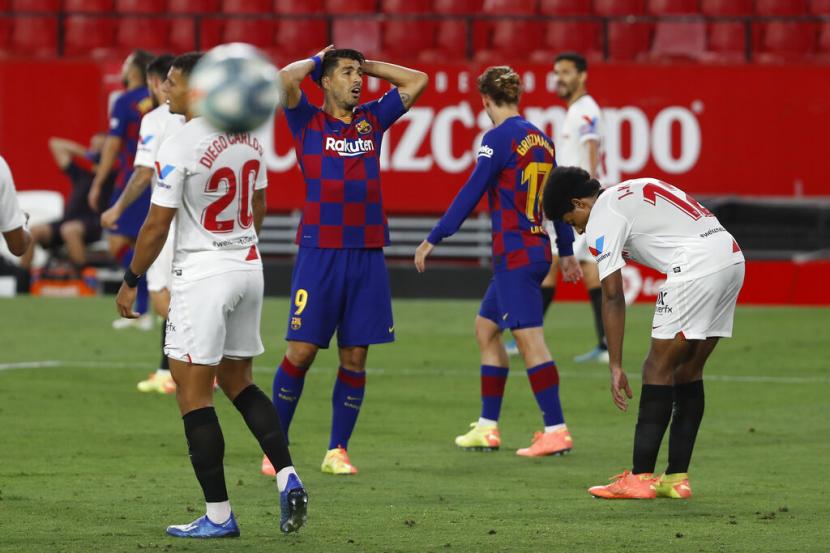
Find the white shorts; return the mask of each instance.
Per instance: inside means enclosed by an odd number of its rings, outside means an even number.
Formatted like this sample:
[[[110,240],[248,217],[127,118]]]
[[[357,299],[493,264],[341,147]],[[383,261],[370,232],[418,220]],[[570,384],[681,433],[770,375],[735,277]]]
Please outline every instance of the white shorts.
[[[172,278],[172,266],[175,247],[174,231],[174,227],[172,224],[163,248],[156,259],[147,271],[146,276],[148,288],[149,292],[159,292],[165,289],[170,290]]]
[[[264,286],[262,269],[229,271],[189,282],[179,277],[173,278],[164,353],[171,358],[199,365],[217,365],[223,357],[248,358],[261,354],[264,350],[260,336],[260,324]]]
[[[736,303],[744,279],[745,263],[739,263],[698,279],[673,283],[667,283],[660,287],[656,304],[651,337],[657,339],[674,339],[679,332],[687,339],[700,340],[712,337],[731,337]]]
[[[575,237],[573,244],[573,250],[575,258],[580,262],[596,263],[595,259],[588,249],[586,239],[584,234],[580,235],[574,231]],[[552,255],[558,258],[559,254],[556,242],[557,235],[553,224],[546,220],[544,226],[550,238]]]

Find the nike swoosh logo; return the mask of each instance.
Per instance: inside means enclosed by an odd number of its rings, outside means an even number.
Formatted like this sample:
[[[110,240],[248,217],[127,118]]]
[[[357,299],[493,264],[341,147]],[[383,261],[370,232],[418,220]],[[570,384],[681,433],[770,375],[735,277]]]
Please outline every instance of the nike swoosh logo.
[[[652,329],[657,329],[661,327],[663,325],[660,325],[656,326],[652,326]]]
[[[388,331],[389,333],[393,333],[394,331],[394,326],[390,327],[389,326]]]

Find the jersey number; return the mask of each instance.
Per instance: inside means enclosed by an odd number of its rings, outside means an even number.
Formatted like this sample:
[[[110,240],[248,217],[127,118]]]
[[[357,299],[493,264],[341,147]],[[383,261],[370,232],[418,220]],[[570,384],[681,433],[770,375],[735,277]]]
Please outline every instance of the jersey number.
[[[238,181],[237,176],[231,168],[227,167],[219,168],[214,172],[206,186],[206,192],[213,193],[219,190],[222,183],[226,183],[227,188],[224,194],[204,209],[202,216],[202,222],[205,229],[211,232],[218,233],[233,232],[237,220],[241,229],[247,229],[253,224],[253,217],[250,200],[260,168],[260,161],[254,159],[246,162],[242,167]],[[236,220],[232,219],[219,220],[218,216],[235,200],[239,201]],[[241,182],[243,186],[237,186],[237,182]],[[237,198],[237,188],[240,192]]]
[[[695,220],[705,217],[710,217],[714,216],[710,211],[689,195],[685,195],[685,199],[680,198],[676,193],[678,189],[660,180],[659,184],[655,183],[649,183],[643,186],[642,191],[644,200],[655,206],[658,195]]]
[[[542,196],[542,192],[547,176],[553,168],[553,163],[537,162],[530,162],[522,172],[522,184],[527,183],[527,201],[525,211],[527,217],[532,224],[540,220]]]

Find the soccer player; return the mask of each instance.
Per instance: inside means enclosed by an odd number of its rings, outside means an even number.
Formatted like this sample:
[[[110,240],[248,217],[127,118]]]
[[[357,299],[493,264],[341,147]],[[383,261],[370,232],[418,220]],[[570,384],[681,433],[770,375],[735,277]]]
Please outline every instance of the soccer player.
[[[584,233],[589,247],[596,258],[603,291],[603,317],[608,339],[613,403],[621,410],[627,410],[627,400],[633,397],[622,362],[625,310],[621,269],[629,258],[666,274],[666,281],[659,291],[652,325],[651,346],[642,369],[643,380],[634,440],[633,467],[612,479],[611,484],[589,488],[594,497],[613,499],[687,498],[691,496],[688,470],[696,437],[704,411],[703,371],[705,363],[721,337],[731,337],[735,306],[744,278],[744,257],[736,241],[709,211],[684,192],[664,182],[650,178],[633,179],[605,189],[583,169],[575,167],[558,167],[551,175],[546,186],[543,200],[546,217],[572,224],[578,233]],[[656,460],[662,439],[671,419],[668,467],[661,477],[654,476]]]
[[[155,183],[155,167],[160,146],[169,137],[184,125],[184,116],[170,113],[167,103],[166,78],[173,60],[172,55],[161,55],[152,60],[147,67],[147,79],[152,95],[154,109],[141,119],[138,145],[134,163],[134,170],[125,188],[112,207],[103,212],[100,217],[101,223],[106,229],[118,230],[118,220],[130,205],[143,195],[148,186]],[[137,385],[138,390],[143,392],[174,393],[175,386],[164,351],[167,315],[169,310],[175,225],[172,225],[163,249],[146,274],[147,285],[154,310],[164,321],[161,327],[161,360],[158,369]]]
[[[265,211],[265,188],[267,184],[262,145],[250,133],[228,134],[215,130],[201,117],[195,117],[190,108],[188,79],[201,54],[183,54],[174,60],[168,76],[170,112],[187,116],[187,123],[164,143],[158,155],[159,174],[148,216],[138,236],[135,255],[127,271],[117,299],[119,313],[125,317],[136,317],[132,309],[138,277],[150,267],[164,246],[174,216],[177,226],[166,350],[176,387],[176,396],[183,419],[192,464],[206,499],[206,515],[189,524],[168,527],[167,533],[176,537],[207,538],[238,536],[239,532],[228,498],[223,466],[224,440],[213,404],[213,378],[238,410],[275,468],[281,508],[280,528],[284,532],[295,531],[306,522],[307,495],[295,471],[277,413],[269,398],[252,382],[252,358],[264,351],[259,332],[263,294],[262,264],[256,244]]]
[[[22,256],[32,244],[32,238],[27,227],[28,215],[21,210],[17,199],[13,178],[9,167],[4,158],[0,155],[0,230],[11,253],[16,256]]]
[[[336,329],[339,351],[340,365],[332,397],[333,411],[329,446],[321,470],[331,474],[356,474],[346,451],[364,397],[366,361],[369,345],[394,341],[390,290],[383,249],[389,242],[389,232],[382,204],[380,182],[380,152],[383,133],[412,106],[429,81],[426,73],[383,62],[366,60],[359,51],[328,47],[311,58],[291,63],[280,71],[284,92],[284,113],[294,140],[298,161],[306,183],[306,198],[297,236],[299,248],[293,274],[287,335],[288,349],[274,377],[273,396],[286,435],[303,388],[304,378],[319,349],[327,347]],[[365,74],[389,82],[393,87],[378,100],[359,104]],[[308,75],[323,89],[324,101],[322,108],[311,105],[299,86]],[[262,472],[267,474],[273,471],[264,458]]]
[[[142,50],[135,50],[126,58],[121,72],[126,90],[115,100],[110,117],[110,129],[101,154],[100,162],[89,192],[88,201],[91,208],[98,211],[98,203],[104,183],[109,177],[117,158],[120,168],[117,173],[114,191],[110,203],[114,203],[123,192],[132,173],[139,140],[139,128],[141,117],[152,109],[152,100],[146,85],[146,66],[152,59],[152,55]],[[110,253],[122,267],[128,267],[134,253],[133,246],[139,230],[148,212],[150,201],[149,187],[119,218],[116,230],[110,231],[107,235]],[[112,327],[119,329],[131,326],[146,330],[151,328],[153,319],[147,314],[137,321],[127,320],[115,320]],[[138,290],[136,310],[143,315],[148,311],[148,295],[146,279],[141,279]]]
[[[523,359],[534,395],[543,415],[544,432],[536,432],[531,446],[517,450],[518,455],[532,457],[566,453],[572,449],[572,440],[567,428],[560,403],[558,370],[544,341],[541,283],[549,269],[551,258],[549,239],[542,227],[541,194],[546,177],[556,164],[553,142],[546,135],[519,115],[520,78],[509,66],[488,67],[477,80],[484,107],[495,127],[483,135],[475,169],[444,215],[416,251],[415,264],[419,272],[424,272],[426,258],[442,240],[454,234],[486,192],[492,225],[494,275],[486,292],[475,322],[475,331],[481,358],[481,416],[468,433],[457,437],[455,444],[466,449],[491,451],[501,447],[498,423],[509,366],[508,357],[500,337],[504,329],[511,329]],[[567,225],[561,224],[557,236],[563,257],[561,264],[567,280],[577,278],[578,264],[568,253],[573,236]]]

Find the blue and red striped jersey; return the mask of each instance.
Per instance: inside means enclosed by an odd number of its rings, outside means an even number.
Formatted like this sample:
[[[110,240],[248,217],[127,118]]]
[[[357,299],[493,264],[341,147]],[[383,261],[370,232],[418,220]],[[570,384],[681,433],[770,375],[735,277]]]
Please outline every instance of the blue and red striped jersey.
[[[146,87],[141,87],[123,92],[115,101],[110,116],[110,122],[109,135],[121,138],[121,148],[118,155],[119,167],[115,183],[117,187],[122,188],[126,185],[133,171],[133,162],[138,147],[140,122],[144,114],[153,109],[152,100]],[[117,170],[113,166],[113,171]]]
[[[383,134],[406,111],[397,88],[393,88],[377,100],[360,105],[354,109],[351,123],[346,123],[327,114],[321,108],[311,105],[303,93],[297,107],[283,110],[294,140],[297,158],[306,184],[306,196],[296,241],[299,246],[321,248],[380,248],[390,244],[388,224],[383,208],[380,181],[380,152]]]
[[[434,245],[456,232],[475,207],[485,192],[487,192],[492,229],[493,272],[510,270],[534,263],[551,263],[550,241],[542,226],[542,191],[548,175],[555,166],[555,153],[552,139],[519,115],[507,119],[484,135],[477,157],[476,167],[466,183],[459,191],[449,208],[426,239]],[[556,223],[557,243],[562,256],[572,255],[573,231],[565,223]]]

